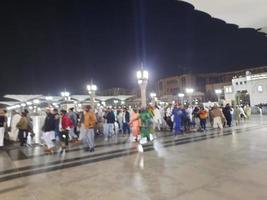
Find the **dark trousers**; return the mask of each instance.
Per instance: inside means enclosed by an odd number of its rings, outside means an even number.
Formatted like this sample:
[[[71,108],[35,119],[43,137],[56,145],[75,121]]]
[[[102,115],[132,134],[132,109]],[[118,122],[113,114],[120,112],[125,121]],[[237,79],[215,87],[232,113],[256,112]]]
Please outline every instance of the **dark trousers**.
[[[57,128],[55,131],[55,137],[57,141],[60,141],[61,138],[61,134],[59,130]]]
[[[62,131],[60,132],[61,138],[60,136],[61,142],[65,144],[65,146],[68,146],[69,142],[69,131],[67,130]]]
[[[185,118],[184,121],[184,129],[186,132],[190,131],[191,122],[189,118]]]
[[[20,143],[21,147],[22,146],[27,143],[28,131],[29,130],[25,130],[19,129],[18,136]]]
[[[231,126],[232,120],[231,116],[230,116],[226,118],[227,124],[230,128]]]
[[[173,123],[171,119],[171,117],[165,117],[165,120],[170,129],[171,132],[173,129]]]
[[[128,123],[123,123],[123,134],[127,134],[126,133],[127,130],[129,135],[130,133],[130,128]]]
[[[206,130],[206,119],[200,119],[200,125],[202,129]]]

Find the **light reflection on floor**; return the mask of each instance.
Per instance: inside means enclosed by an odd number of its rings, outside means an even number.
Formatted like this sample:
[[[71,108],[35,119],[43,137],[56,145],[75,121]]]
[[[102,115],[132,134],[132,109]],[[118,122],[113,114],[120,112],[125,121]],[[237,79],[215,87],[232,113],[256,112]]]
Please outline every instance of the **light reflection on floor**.
[[[69,199],[112,200],[125,199],[130,200],[139,199],[152,200],[170,199],[193,200],[197,199],[214,200],[240,199],[244,200],[259,199],[266,199],[267,195],[266,189],[267,185],[267,158],[266,149],[267,143],[266,126],[260,127],[259,122],[255,120],[237,127],[224,129],[225,136],[221,135],[219,131],[207,132],[214,135],[213,139],[200,133],[195,133],[196,138],[200,136],[204,140],[192,139],[195,134],[183,136],[190,142],[179,145],[173,140],[182,139],[171,136],[159,138],[143,146],[144,152],[137,152],[137,143],[129,141],[124,137],[115,138],[105,142],[99,137],[97,141],[99,146],[94,153],[79,151],[71,151],[66,153],[66,157],[57,154],[32,157],[27,159],[14,161],[8,157],[8,152],[1,152],[0,163],[0,171],[14,169],[10,175],[17,174],[17,178],[0,182],[0,200],[36,199],[40,200],[51,199]],[[27,172],[31,173],[38,170],[74,164],[79,162],[83,164],[57,170],[41,172],[37,174],[23,175],[24,170],[19,167],[30,167]],[[34,154],[43,150],[42,146],[28,149]],[[40,122],[38,118],[34,121],[40,128]],[[113,142],[120,142],[118,145]],[[37,138],[41,138],[39,133]],[[7,175],[2,173],[2,177]],[[21,184],[25,187],[20,188]],[[85,163],[91,160],[95,161]]]

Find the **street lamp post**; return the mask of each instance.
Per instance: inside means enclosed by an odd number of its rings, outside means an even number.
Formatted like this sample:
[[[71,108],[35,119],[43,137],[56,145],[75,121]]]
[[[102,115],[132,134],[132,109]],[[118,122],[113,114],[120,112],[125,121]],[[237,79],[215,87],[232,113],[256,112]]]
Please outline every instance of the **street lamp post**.
[[[52,105],[53,97],[51,96],[46,96],[45,99],[47,102],[50,107]]]
[[[88,86],[87,84],[87,89],[90,96],[90,98],[92,110],[94,110],[94,106],[95,108],[94,103],[95,97],[95,93],[97,89],[97,86],[93,84],[92,80],[91,82]]]
[[[186,92],[189,98],[189,104],[192,104],[192,94],[194,93],[194,89],[192,88],[186,88]]]
[[[151,101],[154,105],[156,102],[156,95],[157,97],[156,93],[150,93]]]
[[[218,102],[220,102],[220,97],[222,93],[222,90],[220,89],[215,89],[215,92],[217,96]]]
[[[67,103],[69,99],[70,95],[70,93],[65,90],[66,91],[61,92],[61,96],[64,98],[64,102],[66,105],[66,111],[68,108],[68,104]]]
[[[117,108],[117,104],[120,102],[118,100],[114,100],[113,102],[115,106],[115,108]]]
[[[142,66],[141,69],[142,70],[137,71],[137,75],[138,83],[140,87],[141,93],[141,105],[142,107],[146,107],[146,89],[148,81],[148,71],[144,70]]]
[[[184,95],[185,97],[184,93],[179,93],[178,96],[181,100],[181,103],[183,106],[184,102]]]

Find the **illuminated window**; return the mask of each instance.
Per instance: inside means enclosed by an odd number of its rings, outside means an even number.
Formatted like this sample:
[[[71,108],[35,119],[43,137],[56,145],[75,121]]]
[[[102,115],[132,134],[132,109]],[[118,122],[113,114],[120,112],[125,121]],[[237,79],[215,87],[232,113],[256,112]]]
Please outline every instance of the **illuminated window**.
[[[261,85],[260,84],[257,88],[258,92],[262,93],[263,91],[263,86]]]
[[[232,87],[226,87],[225,90],[226,93],[232,93]]]

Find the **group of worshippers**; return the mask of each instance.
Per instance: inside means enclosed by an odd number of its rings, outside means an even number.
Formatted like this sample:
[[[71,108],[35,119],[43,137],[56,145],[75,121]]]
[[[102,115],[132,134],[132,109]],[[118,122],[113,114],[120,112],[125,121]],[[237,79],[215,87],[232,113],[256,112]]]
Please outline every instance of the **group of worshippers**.
[[[59,115],[57,108],[52,111],[48,108],[45,110],[46,114],[42,131],[46,149],[45,150],[46,153],[53,153],[57,148],[57,142],[59,137],[60,145],[59,152],[63,153],[70,142],[73,143],[79,144],[83,143],[85,151],[94,152],[95,150],[95,134],[104,134],[104,140],[107,141],[121,132],[122,136],[130,135],[133,141],[145,143],[150,140],[152,140],[156,137],[152,135],[153,131],[153,127],[156,127],[158,122],[153,123],[154,118],[156,120],[153,107],[149,107],[148,109],[132,109],[129,111],[126,107],[115,111],[111,108],[104,108],[93,111],[89,105],[84,107],[83,111],[78,113],[74,112],[72,107],[67,114],[66,110],[61,110]]]
[[[131,141],[135,141],[143,144],[156,138],[156,132],[170,130],[175,136],[194,131],[206,131],[208,118],[211,126],[211,127],[223,129],[226,126],[232,126],[232,121],[235,120],[237,126],[243,119],[249,119],[251,114],[251,109],[249,105],[243,107],[239,106],[232,107],[228,103],[225,107],[220,107],[216,104],[208,108],[196,105],[182,105],[177,103],[174,105],[170,104],[164,108],[157,105],[149,105],[145,108],[138,109],[132,108],[112,109],[111,107],[105,108],[101,107],[95,110],[88,105],[80,112],[75,112],[73,107],[67,111],[63,109],[62,110],[47,108],[45,110],[46,115],[42,127],[42,140],[43,138],[46,153],[52,153],[56,151],[64,152],[69,143],[79,144],[83,144],[85,150],[91,152],[95,151],[95,135],[104,135],[104,140],[107,141],[116,135],[120,134],[123,136],[130,136]],[[27,140],[28,136],[34,137],[32,121],[28,111],[25,110],[20,114],[13,110],[10,125],[11,129],[9,133],[9,138],[14,141],[19,140],[21,146],[27,146]],[[3,146],[2,139],[6,130],[7,118],[4,112],[0,110],[0,146]]]
[[[170,125],[170,129],[174,128],[175,135],[180,135],[178,134],[189,132],[193,130],[203,131],[206,132],[207,119],[209,119],[211,127],[216,128],[222,129],[226,126],[231,127],[232,125],[232,121],[235,120],[237,126],[243,119],[249,119],[251,115],[251,106],[247,105],[243,107],[241,106],[235,106],[233,107],[227,104],[223,107],[222,105],[221,107],[215,103],[212,107],[206,108],[203,106],[182,106],[181,104],[177,103],[175,107],[172,109],[173,123],[167,123]]]
[[[94,152],[95,148],[94,141],[95,138],[94,131],[96,120],[95,114],[92,110],[90,105],[84,106],[84,111],[79,114],[75,112],[73,108],[70,108],[68,112],[62,108],[59,113],[56,108],[51,111],[50,107],[45,109],[46,115],[42,129],[43,133],[43,141],[44,139],[46,149],[45,150],[46,153],[53,153],[56,149],[57,146],[59,146],[59,152],[61,153],[65,152],[66,148],[69,144],[69,142],[76,143],[84,142],[83,143],[86,151]],[[80,135],[77,130],[78,126],[78,121],[82,126],[80,131]]]
[[[21,146],[27,145],[27,141],[28,135],[34,136],[33,129],[32,120],[29,115],[29,113],[26,109],[20,114],[14,110],[12,112],[12,116],[10,124],[10,126],[8,126],[8,119],[7,112],[4,110],[0,109],[0,147],[3,147],[5,142],[7,143],[11,141],[15,141],[19,140]]]

